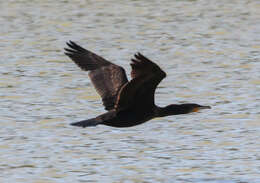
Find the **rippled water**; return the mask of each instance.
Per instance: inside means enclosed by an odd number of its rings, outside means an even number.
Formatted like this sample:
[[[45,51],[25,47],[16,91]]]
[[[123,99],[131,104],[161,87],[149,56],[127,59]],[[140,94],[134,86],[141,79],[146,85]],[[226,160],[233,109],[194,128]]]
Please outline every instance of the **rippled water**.
[[[1,104],[0,153],[0,182],[31,183],[104,182],[134,182],[219,183],[253,183],[260,182],[260,26],[260,3],[256,0],[216,0],[210,1],[204,0],[118,1],[114,0],[84,1],[12,0],[8,1],[0,1],[0,20],[1,24],[0,35],[0,100]],[[73,40],[85,47],[130,70],[129,61],[133,54],[139,51],[158,63],[168,73],[168,77],[160,84],[160,88],[156,92],[156,103],[161,106],[171,103],[193,102],[213,106],[212,110],[180,116],[173,116],[155,119],[142,125],[130,128],[120,129],[103,126],[85,129],[77,128],[67,125],[72,122],[96,116],[104,111],[99,97],[92,87],[86,72],[82,71],[63,54],[63,48],[67,40]]]

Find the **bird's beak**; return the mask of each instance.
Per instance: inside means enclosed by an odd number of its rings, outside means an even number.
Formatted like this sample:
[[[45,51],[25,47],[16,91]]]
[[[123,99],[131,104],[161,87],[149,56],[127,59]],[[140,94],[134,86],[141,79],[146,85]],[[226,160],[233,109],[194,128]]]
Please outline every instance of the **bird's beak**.
[[[197,112],[201,110],[202,109],[211,109],[211,107],[209,106],[200,106],[195,108],[191,111],[193,112]]]
[[[203,109],[211,109],[211,107],[209,106],[202,106],[198,107],[200,109],[198,110]]]

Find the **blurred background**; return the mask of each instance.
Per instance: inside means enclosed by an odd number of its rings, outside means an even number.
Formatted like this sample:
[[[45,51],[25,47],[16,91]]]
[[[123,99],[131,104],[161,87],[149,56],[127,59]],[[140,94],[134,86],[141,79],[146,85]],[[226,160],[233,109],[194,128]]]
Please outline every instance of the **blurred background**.
[[[125,1],[109,0],[62,0],[58,1],[44,0],[10,0],[0,2],[0,112],[0,182],[29,183],[100,182],[149,183],[159,182],[192,183],[255,183],[260,181],[260,99],[260,2],[256,0],[162,0],[158,1],[132,0]],[[82,71],[62,53],[69,39],[113,62],[122,66],[130,73],[129,61],[136,52],[140,52],[160,65],[169,75],[163,80],[156,92],[156,104],[162,106],[172,103],[192,102],[212,106],[211,110],[186,115],[158,118],[138,126],[130,128],[120,129],[104,126],[83,129],[69,126],[69,123],[93,117],[104,112],[100,99],[90,82],[87,73]]]

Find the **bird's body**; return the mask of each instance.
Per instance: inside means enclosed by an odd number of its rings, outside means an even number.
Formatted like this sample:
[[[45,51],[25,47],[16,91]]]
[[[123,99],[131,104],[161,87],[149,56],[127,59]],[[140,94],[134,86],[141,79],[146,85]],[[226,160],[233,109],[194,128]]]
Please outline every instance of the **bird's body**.
[[[171,115],[186,114],[184,113],[194,112],[199,109],[210,108],[209,106],[203,106],[196,104],[180,104],[182,105],[173,104],[162,108],[155,105],[154,98],[155,89],[162,79],[166,77],[166,73],[157,65],[150,60],[139,53],[135,55],[135,59],[132,59],[131,65],[132,69],[131,74],[132,80],[128,81],[125,71],[123,68],[110,62],[70,41],[67,45],[71,48],[65,48],[66,52],[64,53],[68,56],[82,69],[89,72],[89,76],[97,91],[101,97],[105,108],[108,112],[94,118],[74,123],[72,125],[81,127],[94,126],[101,124],[114,127],[129,127],[141,124],[153,118]]]
[[[88,126],[95,126],[99,124],[101,124],[114,127],[130,127],[138,125],[143,123],[153,118],[154,118],[154,116],[151,112],[149,113],[136,113],[135,109],[134,111],[128,110],[118,112],[113,109],[103,114],[91,119],[85,120],[78,122],[76,122],[78,127],[79,126],[85,127]]]

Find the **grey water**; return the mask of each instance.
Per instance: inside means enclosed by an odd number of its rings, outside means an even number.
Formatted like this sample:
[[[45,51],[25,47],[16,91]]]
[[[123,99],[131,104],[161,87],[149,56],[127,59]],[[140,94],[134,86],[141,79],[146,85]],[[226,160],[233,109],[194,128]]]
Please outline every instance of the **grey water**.
[[[88,0],[62,1],[40,0],[36,1],[24,0],[0,1],[0,115],[0,182],[27,183],[107,182],[144,183],[164,182],[189,183],[260,183],[260,34],[260,2],[256,0],[162,0],[158,1],[132,0],[125,1],[109,0]],[[63,53],[65,42],[72,40],[111,61],[124,67],[130,73],[129,61],[136,52],[140,52],[160,65],[167,73],[167,78],[163,80],[156,92],[156,104],[162,106],[172,103],[192,102],[212,106],[212,109],[186,115],[158,118],[138,126],[123,129],[101,126],[83,129],[70,126],[69,123],[93,117],[104,111],[100,98],[93,87],[86,72],[82,71],[68,58]]]

